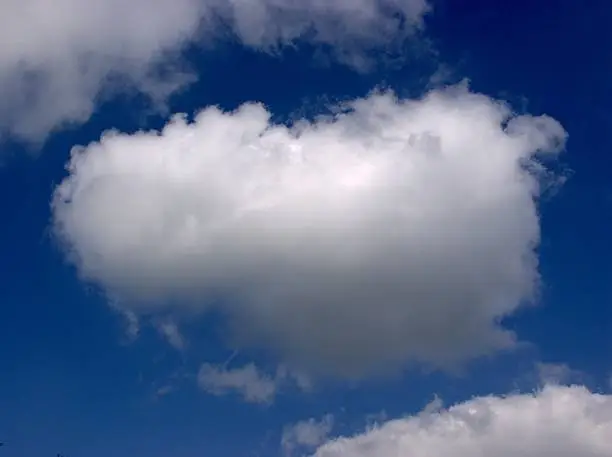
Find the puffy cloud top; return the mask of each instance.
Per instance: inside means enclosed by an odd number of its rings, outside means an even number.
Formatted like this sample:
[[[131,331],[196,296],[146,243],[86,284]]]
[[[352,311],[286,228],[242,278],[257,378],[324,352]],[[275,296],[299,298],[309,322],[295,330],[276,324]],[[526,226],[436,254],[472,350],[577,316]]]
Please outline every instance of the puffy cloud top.
[[[535,395],[514,395],[506,397],[491,396],[474,399],[442,411],[428,413],[387,422],[376,429],[354,437],[337,439],[320,447],[312,457],[390,457],[394,456],[461,457],[515,457],[612,457],[612,397],[592,393],[582,387],[548,387]]]
[[[160,132],[106,133],[99,142],[73,149],[68,176],[56,190],[52,204],[54,230],[84,280],[98,284],[133,313],[222,311],[230,320],[235,344],[267,348],[290,366],[322,373],[356,377],[418,361],[443,368],[514,344],[514,335],[499,326],[499,320],[533,297],[539,281],[535,251],[539,240],[537,201],[544,169],[535,159],[538,153],[559,151],[567,134],[552,117],[514,116],[505,105],[460,87],[431,93],[417,101],[398,100],[391,94],[375,94],[355,101],[340,115],[290,126],[270,124],[270,113],[259,104],[247,104],[229,114],[212,107],[204,110],[191,123],[178,115]]]

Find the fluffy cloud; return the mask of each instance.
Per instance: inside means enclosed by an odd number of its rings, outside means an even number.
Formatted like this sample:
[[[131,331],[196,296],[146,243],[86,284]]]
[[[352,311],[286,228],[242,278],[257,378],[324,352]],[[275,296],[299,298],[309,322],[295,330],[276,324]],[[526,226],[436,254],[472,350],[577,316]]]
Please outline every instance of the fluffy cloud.
[[[355,101],[339,115],[289,127],[270,124],[270,114],[259,104],[247,104],[231,114],[208,107],[190,123],[178,115],[160,132],[140,132],[130,135],[107,131],[99,142],[73,149],[68,169],[69,175],[56,190],[52,203],[54,231],[83,280],[99,285],[136,314],[222,312],[229,320],[234,345],[266,348],[294,369],[337,375],[358,376],[419,361],[442,368],[513,345],[515,337],[498,323],[535,294],[539,280],[536,253],[539,237],[537,199],[546,173],[535,157],[546,152],[551,159],[563,145],[566,133],[550,116],[514,116],[505,105],[459,86],[412,101],[397,100],[392,94],[375,94]]]
[[[4,0],[0,5],[0,86],[5,89],[0,100],[0,130],[30,141],[43,140],[49,132],[65,123],[80,122],[89,118],[99,98],[126,84],[138,88],[159,103],[177,88],[192,80],[193,76],[173,68],[171,56],[175,55],[189,42],[210,43],[211,37],[218,37],[228,23],[243,44],[269,50],[295,42],[300,37],[321,45],[331,45],[334,54],[355,65],[363,65],[365,53],[373,47],[401,39],[409,32],[427,10],[424,0],[349,0],[330,2],[319,0],[268,0],[246,1],[222,0],[108,0],[95,2],[79,0]],[[407,27],[396,21],[398,11],[406,18]],[[166,68],[160,73],[160,65]]]
[[[313,418],[299,422],[284,428],[281,440],[281,446],[286,455],[291,455],[296,449],[305,448],[309,448],[313,449],[324,443],[327,439],[333,428],[334,419],[332,415],[326,415],[320,421]]]
[[[279,383],[279,379],[267,375],[263,373],[253,364],[249,364],[239,368],[229,369],[208,364],[203,364],[200,369],[198,376],[198,383],[201,388],[208,393],[218,396],[226,395],[233,392],[239,394],[245,401],[253,403],[270,403],[276,395]]]
[[[512,457],[612,457],[612,397],[594,394],[582,387],[547,387],[542,391],[533,395],[514,395],[506,397],[482,397],[459,404],[447,410],[390,421],[376,429],[354,437],[337,439],[324,445],[317,450],[313,457],[388,457],[395,456],[462,457],[485,456]]]

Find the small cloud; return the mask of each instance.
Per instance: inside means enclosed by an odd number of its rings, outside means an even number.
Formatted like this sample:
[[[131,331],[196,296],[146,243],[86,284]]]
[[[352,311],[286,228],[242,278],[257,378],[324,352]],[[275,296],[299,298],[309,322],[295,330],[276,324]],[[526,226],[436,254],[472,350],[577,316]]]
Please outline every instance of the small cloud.
[[[290,455],[298,448],[307,448],[312,449],[317,447],[324,443],[328,438],[333,428],[334,423],[334,419],[332,415],[328,414],[318,421],[313,418],[295,423],[295,424],[285,427],[281,440],[281,446],[286,455]]]
[[[226,368],[239,352],[235,351],[222,365],[214,365],[206,363],[201,366],[198,376],[198,383],[201,388],[208,393],[219,396],[234,393],[239,394],[246,402],[266,404],[272,403],[281,388],[292,385],[302,391],[307,392],[311,391],[313,387],[311,379],[301,373],[293,371],[283,365],[279,366],[273,375],[265,373],[256,367],[253,362],[238,368]]]
[[[185,345],[185,341],[178,327],[175,323],[170,321],[166,321],[158,324],[157,328],[161,335],[166,338],[166,339],[171,346],[178,350],[184,349]]]
[[[166,385],[157,389],[155,393],[156,398],[160,398],[170,394],[171,393],[176,389],[172,386],[170,385]]]
[[[223,367],[219,367],[209,364],[203,364],[200,369],[198,376],[198,384],[204,391],[217,396],[225,395],[232,392],[237,393],[243,397],[247,402],[264,404],[272,402],[277,392],[279,379],[263,373],[252,363],[239,368],[229,369]]]

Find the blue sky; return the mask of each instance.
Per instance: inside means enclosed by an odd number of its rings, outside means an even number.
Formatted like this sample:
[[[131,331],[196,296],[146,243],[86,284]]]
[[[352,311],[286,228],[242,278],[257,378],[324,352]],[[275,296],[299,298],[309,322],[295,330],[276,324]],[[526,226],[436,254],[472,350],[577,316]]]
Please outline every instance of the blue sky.
[[[555,455],[612,456],[612,338],[612,287],[606,260],[612,253],[609,233],[612,196],[608,107],[612,94],[612,7],[602,0],[578,2],[390,1],[341,2],[328,11],[312,0],[292,9],[287,1],[259,1],[260,10],[230,11],[222,0],[138,1],[126,9],[111,0],[95,16],[66,0],[52,16],[45,1],[27,0],[39,15],[28,15],[18,6],[0,6],[0,34],[12,48],[0,48],[0,83],[6,92],[0,104],[0,206],[5,217],[0,227],[0,439],[6,456],[198,456],[202,455],[356,457],[403,455],[475,455],[516,455],[518,433],[533,457]],[[430,404],[423,414],[442,427],[456,417],[472,431],[464,448],[415,414]],[[278,165],[294,150],[320,168],[308,172],[300,165]],[[185,113],[191,119],[210,105],[221,108],[190,123],[171,122],[172,113]],[[498,413],[476,423],[461,407]],[[571,435],[572,448],[550,444],[555,433]],[[300,135],[278,126],[311,119]],[[248,161],[265,153],[280,154],[279,162]],[[226,221],[227,207],[244,215],[238,223]],[[412,146],[397,156],[392,137]],[[134,134],[141,130],[160,129],[171,123],[162,135]],[[67,170],[72,147],[85,146]],[[264,106],[235,112],[239,106],[253,101]],[[524,417],[535,418],[529,430],[520,428]],[[550,401],[558,408],[552,418],[545,415]],[[499,327],[514,333],[518,343],[509,341]],[[317,115],[333,113],[336,121],[317,120]],[[512,117],[492,99],[508,103]],[[248,194],[252,185],[270,194]],[[545,168],[525,171],[524,162]],[[415,427],[429,440],[417,441]],[[367,430],[376,421],[379,433]]]

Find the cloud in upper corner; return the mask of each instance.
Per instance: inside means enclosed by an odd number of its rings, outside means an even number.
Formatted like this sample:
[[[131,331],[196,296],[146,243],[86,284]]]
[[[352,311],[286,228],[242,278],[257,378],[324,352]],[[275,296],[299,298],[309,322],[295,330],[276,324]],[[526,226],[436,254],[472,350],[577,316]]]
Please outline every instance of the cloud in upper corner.
[[[183,70],[178,58],[186,44],[210,45],[221,37],[228,24],[243,44],[265,50],[293,44],[299,39],[331,47],[335,56],[350,64],[362,63],[368,50],[402,38],[419,23],[421,17],[428,9],[424,0],[347,0],[331,2],[316,0],[262,0],[243,2],[224,0],[106,0],[93,3],[79,0],[6,0],[0,3],[0,86],[4,89],[0,104],[0,134],[8,133],[20,139],[36,143],[45,139],[50,132],[66,124],[84,122],[90,117],[100,99],[110,93],[130,87],[149,95],[156,103],[163,102],[173,91],[194,80],[195,75]],[[406,19],[398,21],[398,14]]]
[[[191,124],[178,115],[160,132],[105,133],[99,142],[73,149],[67,177],[56,190],[52,201],[53,230],[83,280],[96,284],[136,314],[222,312],[230,324],[233,347],[263,348],[292,368],[302,372],[358,377],[419,362],[447,369],[475,357],[514,346],[515,336],[500,325],[500,320],[534,297],[539,281],[536,250],[539,240],[538,196],[549,175],[536,158],[543,153],[553,160],[567,136],[560,124],[548,116],[514,116],[504,104],[460,87],[432,92],[420,100],[399,100],[388,92],[356,100],[340,115],[290,127],[270,123],[271,114],[258,104],[247,104],[228,114],[211,107],[201,112]]]
[[[116,0],[93,2],[77,0],[61,0],[50,2],[43,0],[5,0],[0,5],[0,84],[5,89],[0,104],[0,129],[26,140],[39,141],[64,123],[81,122],[88,119],[104,89],[110,89],[109,80],[122,78],[122,83],[134,85],[156,99],[161,99],[190,79],[185,73],[173,72],[172,76],[162,80],[155,76],[156,66],[164,61],[164,54],[177,52],[195,34],[203,9],[201,0],[135,0],[127,2]]]
[[[314,449],[326,442],[333,428],[334,422],[334,417],[328,414],[319,420],[313,418],[295,423],[284,428],[281,439],[281,447],[286,455],[293,455],[296,449]]]
[[[370,52],[393,44],[397,44],[414,34],[415,30],[421,27],[423,17],[431,8],[427,0],[337,0],[332,2],[325,0],[303,0],[298,2],[286,0],[255,0],[247,2],[239,2],[223,0],[208,0],[209,16],[220,17],[227,23],[240,41],[246,45],[268,51],[274,51],[284,46],[294,44],[300,41],[307,41],[315,45],[323,45],[330,48],[335,58],[358,69],[366,69],[370,63]]]
[[[413,416],[387,422],[378,428],[356,436],[336,439],[321,446],[311,457],[367,457],[412,456],[445,457],[451,455],[455,457],[489,456],[508,457],[608,457],[612,455],[612,396],[593,394],[583,387],[570,387],[548,386],[540,392],[530,395],[493,396],[477,398],[438,412]]]

